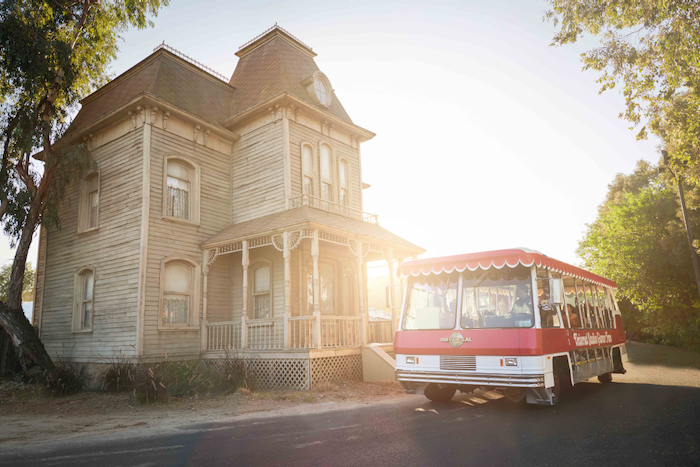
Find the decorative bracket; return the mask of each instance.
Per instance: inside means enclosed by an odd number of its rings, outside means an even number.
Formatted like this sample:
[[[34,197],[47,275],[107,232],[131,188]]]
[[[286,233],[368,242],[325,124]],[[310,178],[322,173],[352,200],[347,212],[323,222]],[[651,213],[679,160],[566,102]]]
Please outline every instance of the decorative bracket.
[[[196,144],[199,132],[201,128],[202,127],[198,124],[196,125],[194,125],[193,132],[193,140]]]
[[[348,244],[350,251],[356,256],[360,256],[363,258],[369,254],[370,250],[370,244],[366,242],[362,242],[362,251],[360,252],[358,248],[358,244],[356,240],[348,239]]]
[[[167,127],[167,123],[169,116],[170,118],[170,112],[168,111],[164,111],[162,117],[162,123],[163,129],[166,129]]]
[[[289,238],[289,243],[288,247],[290,251],[294,250],[300,243],[303,237],[303,232],[300,230],[292,232],[288,232]],[[275,248],[279,251],[284,251],[284,239],[283,234],[276,234],[272,236],[272,243]]]
[[[209,129],[206,129],[203,134],[203,145],[205,145],[206,146],[209,136],[211,132]]]

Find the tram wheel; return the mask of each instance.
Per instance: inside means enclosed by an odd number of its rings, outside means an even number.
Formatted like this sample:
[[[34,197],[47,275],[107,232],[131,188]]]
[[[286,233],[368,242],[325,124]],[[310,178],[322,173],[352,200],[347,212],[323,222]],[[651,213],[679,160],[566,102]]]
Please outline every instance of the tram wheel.
[[[430,400],[434,402],[446,402],[452,399],[456,392],[456,386],[448,385],[441,388],[438,384],[434,383],[430,383],[425,389],[424,393],[426,397]]]
[[[503,392],[504,396],[511,402],[515,404],[520,404],[524,402],[526,393],[526,388],[512,387],[506,388]]]
[[[598,380],[602,383],[606,384],[611,383],[613,379],[612,377],[612,373],[606,373],[598,376]]]

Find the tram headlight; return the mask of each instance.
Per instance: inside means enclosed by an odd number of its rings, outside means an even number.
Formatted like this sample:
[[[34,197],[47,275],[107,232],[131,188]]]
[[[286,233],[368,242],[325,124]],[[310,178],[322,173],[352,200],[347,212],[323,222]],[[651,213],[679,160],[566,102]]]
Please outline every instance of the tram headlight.
[[[518,366],[518,358],[508,357],[506,358],[505,359],[505,366]]]
[[[406,363],[409,364],[415,364],[416,362],[416,357],[414,356],[407,356],[406,359]]]

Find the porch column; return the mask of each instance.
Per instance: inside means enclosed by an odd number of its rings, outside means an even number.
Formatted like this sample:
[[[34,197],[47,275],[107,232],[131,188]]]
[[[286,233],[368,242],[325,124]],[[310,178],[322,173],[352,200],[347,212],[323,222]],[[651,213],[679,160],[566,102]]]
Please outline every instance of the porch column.
[[[202,312],[200,322],[200,336],[201,340],[200,349],[203,352],[208,350],[207,341],[208,337],[207,332],[207,325],[208,321],[207,314],[207,305],[208,283],[208,273],[209,267],[208,263],[209,255],[209,250],[204,250],[202,260],[202,272],[203,276],[202,297]]]
[[[388,248],[388,258],[389,282],[389,292],[388,296],[391,313],[391,336],[393,342],[393,337],[397,328],[397,319],[395,307],[395,288],[394,265],[394,261],[393,248]]]
[[[322,349],[321,321],[320,298],[320,283],[318,262],[319,248],[318,229],[313,229],[312,248],[313,270],[313,296],[314,300],[313,309],[313,314],[315,318],[314,324],[316,340],[315,344],[318,349]]]
[[[243,293],[242,300],[243,305],[242,309],[241,326],[241,348],[244,349],[248,347],[247,336],[248,338],[247,325],[248,303],[248,273],[249,259],[248,244],[247,240],[242,240],[242,257],[243,279],[242,289]]]
[[[365,311],[364,302],[364,285],[363,274],[364,268],[362,252],[363,250],[363,243],[361,240],[357,240],[357,270],[358,276],[357,280],[358,284],[358,310],[361,317],[361,324],[360,328],[361,340],[361,345],[363,346],[367,345],[369,338],[368,336],[369,332],[369,325],[368,316]]]
[[[284,337],[284,348],[289,349],[290,332],[289,327],[289,320],[291,313],[291,268],[290,261],[289,238],[289,233],[285,231],[283,235],[283,242],[284,246],[283,250],[284,264],[284,319],[283,323]]]

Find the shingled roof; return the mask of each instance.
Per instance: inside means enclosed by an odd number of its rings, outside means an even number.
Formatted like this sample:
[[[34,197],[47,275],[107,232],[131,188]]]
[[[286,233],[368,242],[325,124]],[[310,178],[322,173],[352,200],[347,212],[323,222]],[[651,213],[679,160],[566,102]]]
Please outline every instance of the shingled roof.
[[[147,93],[219,127],[231,114],[231,105],[234,90],[229,84],[207,73],[163,48],[162,47],[144,60],[100,89],[83,100],[81,109],[71,125],[71,130],[79,128],[126,104],[142,93]]]
[[[241,223],[231,225],[203,242],[202,247],[206,248],[229,241],[237,241],[246,237],[285,228],[307,228],[312,223],[320,224],[354,234],[398,245],[405,249],[415,253],[424,253],[424,249],[408,241],[377,225],[305,206],[294,209],[283,211]]]
[[[286,92],[310,104],[316,106],[303,83],[319,69],[313,59],[314,53],[304,45],[280,28],[274,27],[251,43],[246,45],[238,54],[240,59],[229,83],[235,88],[232,117],[281,93]],[[333,91],[330,107],[326,111],[348,123],[353,123],[338,98]]]

